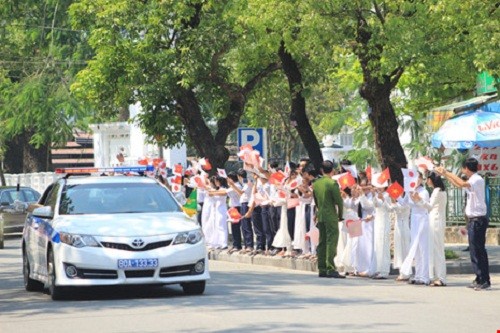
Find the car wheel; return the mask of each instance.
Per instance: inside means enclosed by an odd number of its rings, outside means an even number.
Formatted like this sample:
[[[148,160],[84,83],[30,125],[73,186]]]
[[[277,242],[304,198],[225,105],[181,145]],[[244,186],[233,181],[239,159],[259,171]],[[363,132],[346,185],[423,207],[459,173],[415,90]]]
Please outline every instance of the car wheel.
[[[198,282],[183,283],[182,286],[184,293],[190,295],[199,295],[204,293],[205,289],[206,281],[196,281]]]
[[[36,280],[30,278],[30,267],[28,257],[24,249],[23,250],[23,270],[24,286],[27,292],[28,291],[42,291],[44,286],[43,283],[40,282]]]
[[[56,273],[55,264],[53,250],[49,248],[47,264],[48,263],[47,271],[48,269],[48,291],[51,296],[52,300],[62,300],[66,298],[66,291],[64,287],[56,286],[56,278],[57,280]]]

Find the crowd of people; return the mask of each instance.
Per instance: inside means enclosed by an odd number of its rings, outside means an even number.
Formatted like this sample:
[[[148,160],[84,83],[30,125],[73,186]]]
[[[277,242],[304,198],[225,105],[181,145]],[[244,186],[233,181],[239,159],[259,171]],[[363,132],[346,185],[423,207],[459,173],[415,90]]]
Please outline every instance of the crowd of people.
[[[468,230],[471,259],[476,277],[470,287],[479,290],[487,289],[491,286],[488,269],[488,260],[485,248],[485,234],[488,222],[484,197],[484,181],[477,173],[477,160],[470,158],[463,164],[462,171],[469,179],[464,180],[441,167],[436,167],[433,171],[419,172],[412,190],[403,192],[396,196],[387,191],[390,181],[378,185],[367,172],[356,172],[353,182],[346,186],[339,186],[339,179],[334,175],[351,173],[351,162],[343,159],[338,167],[333,161],[324,161],[319,171],[308,159],[304,158],[297,164],[291,162],[281,168],[277,163],[271,163],[267,169],[247,167],[231,172],[203,178],[203,184],[197,183],[198,221],[202,227],[208,249],[226,251],[231,254],[294,257],[317,261],[319,277],[342,278],[349,276],[357,276],[375,279],[388,279],[391,266],[400,270],[396,280],[417,285],[447,286],[444,240],[447,197],[443,177],[456,186],[464,188],[467,192],[467,206],[464,212],[468,218]],[[229,229],[232,236],[232,244],[228,244]],[[393,242],[390,236],[393,229]]]

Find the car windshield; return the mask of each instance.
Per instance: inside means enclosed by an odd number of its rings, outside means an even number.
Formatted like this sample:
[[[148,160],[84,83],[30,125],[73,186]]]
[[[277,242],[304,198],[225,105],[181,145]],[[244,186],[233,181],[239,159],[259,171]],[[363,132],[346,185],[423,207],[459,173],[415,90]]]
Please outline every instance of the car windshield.
[[[181,210],[178,204],[169,192],[159,184],[147,183],[102,183],[100,184],[86,184],[66,185],[62,191],[59,213],[65,215],[90,214],[140,213],[159,212],[180,212]]]

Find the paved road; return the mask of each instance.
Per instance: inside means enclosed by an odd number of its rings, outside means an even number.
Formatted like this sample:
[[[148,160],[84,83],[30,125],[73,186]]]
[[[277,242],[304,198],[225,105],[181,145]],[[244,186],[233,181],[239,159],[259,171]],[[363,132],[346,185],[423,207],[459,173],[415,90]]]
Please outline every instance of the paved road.
[[[449,276],[449,286],[442,288],[404,285],[390,280],[378,281],[356,278],[341,280],[320,279],[313,273],[262,266],[223,262],[211,262],[212,279],[204,296],[184,296],[179,286],[149,288],[121,289],[91,289],[80,292],[74,300],[54,303],[47,294],[25,292],[22,285],[20,248],[18,240],[7,240],[6,249],[0,251],[0,333],[41,332],[260,332],[464,332],[495,332],[500,329],[500,286],[500,275],[495,274],[492,281],[494,285],[493,290],[478,292],[465,288],[471,277],[467,275]]]

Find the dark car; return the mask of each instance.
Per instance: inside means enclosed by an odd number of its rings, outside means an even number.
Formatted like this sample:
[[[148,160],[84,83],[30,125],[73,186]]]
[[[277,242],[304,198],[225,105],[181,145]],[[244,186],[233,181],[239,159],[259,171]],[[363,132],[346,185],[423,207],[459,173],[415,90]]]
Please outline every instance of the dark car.
[[[31,188],[27,187],[8,186],[6,187],[0,187],[0,249],[4,248],[4,235],[15,233],[22,233],[27,212],[26,210],[29,204],[36,203],[40,197],[40,193]]]

